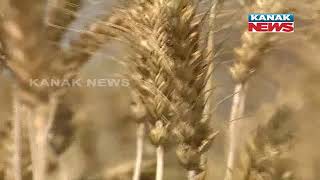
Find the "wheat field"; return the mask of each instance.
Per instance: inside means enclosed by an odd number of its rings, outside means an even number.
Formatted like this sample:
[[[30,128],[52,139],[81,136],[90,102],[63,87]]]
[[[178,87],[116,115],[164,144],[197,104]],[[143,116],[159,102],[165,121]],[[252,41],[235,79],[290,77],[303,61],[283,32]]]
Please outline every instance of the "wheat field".
[[[320,180],[320,144],[318,140],[320,134],[320,0],[314,0],[106,0],[0,0],[0,180],[183,180]],[[295,31],[291,33],[258,33],[248,32],[248,13],[291,13],[295,15]]]

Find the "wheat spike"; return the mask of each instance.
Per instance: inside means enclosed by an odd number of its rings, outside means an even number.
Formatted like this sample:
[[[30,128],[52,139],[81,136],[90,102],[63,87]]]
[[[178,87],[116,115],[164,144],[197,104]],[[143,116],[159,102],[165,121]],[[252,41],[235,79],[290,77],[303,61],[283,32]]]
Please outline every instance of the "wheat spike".
[[[294,139],[294,131],[287,126],[290,120],[290,115],[292,110],[287,105],[281,105],[275,109],[270,119],[264,124],[259,126],[246,145],[241,157],[242,161],[242,165],[239,171],[244,175],[240,177],[244,180],[254,180],[259,179],[264,180],[269,179],[290,180],[294,180],[298,178],[294,173],[295,162],[289,157],[288,152],[292,147],[292,143]]]
[[[241,47],[235,50],[236,58],[234,66],[231,68],[231,72],[236,82],[245,82],[259,66],[262,61],[262,56],[270,47],[271,43],[275,41],[275,35],[268,33],[250,33],[246,30],[241,37]],[[249,9],[250,12],[263,13],[263,12],[278,13],[284,12],[287,10],[282,6],[281,2],[275,1],[260,0],[256,0],[255,2]]]
[[[35,73],[34,70],[40,67],[39,63],[42,56],[47,50],[44,45],[45,43],[44,34],[42,30],[41,32],[43,26],[41,17],[43,12],[44,2],[40,1],[35,2],[27,1],[20,2],[14,1],[10,1],[10,7],[8,7],[7,11],[3,13],[4,15],[1,26],[2,37],[6,52],[8,54],[8,58],[6,59],[6,63],[12,70],[16,76],[20,86],[23,87],[27,84],[27,80]],[[44,175],[38,167],[39,173],[33,173],[35,179],[44,179]],[[34,52],[34,48],[39,46],[43,48],[38,50],[43,53]],[[19,162],[19,157],[17,157],[17,165]],[[33,166],[36,166],[37,162],[36,164],[33,160]],[[38,96],[40,100],[43,97]],[[29,139],[32,140],[37,141],[37,139]],[[39,157],[39,161],[43,162]],[[20,98],[19,96],[19,100],[24,101]],[[30,66],[32,64],[35,66]]]
[[[170,27],[166,22],[168,18],[168,10],[162,2],[143,2],[145,3],[135,5],[128,11],[124,14],[128,19],[126,22],[132,33],[129,37],[134,37],[134,39],[129,39],[131,47],[133,47],[136,53],[131,56],[133,63],[135,58],[137,61],[131,67],[135,73],[132,79],[133,84],[142,100],[150,116],[147,123],[150,129],[149,135],[152,143],[157,147],[157,168],[156,179],[159,180],[163,179],[164,148],[163,146],[167,143],[169,136],[169,130],[171,124],[174,120],[174,116],[170,99],[172,99],[172,94],[171,90],[173,89],[172,82],[172,66],[173,62],[170,56],[170,50],[166,44],[169,40],[167,32]],[[140,13],[146,13],[146,17],[138,18]]]
[[[177,150],[177,154],[182,164],[189,170],[196,170],[198,173],[200,168],[200,157],[207,149],[215,135],[208,126],[208,116],[204,115],[204,110],[206,103],[206,95],[204,91],[207,81],[209,63],[203,60],[207,57],[206,51],[201,49],[200,35],[203,18],[197,18],[197,3],[182,0],[173,2],[167,1],[156,2],[150,1],[141,1],[132,3],[129,9],[119,11],[125,24],[120,28],[114,27],[120,35],[124,37],[134,52],[133,56],[128,60],[131,72],[130,74],[134,87],[140,96],[150,116],[148,123],[151,127],[150,132],[151,141],[157,146],[165,144],[170,135],[168,131],[172,126],[178,122],[178,126],[174,128],[179,138],[179,146]],[[158,147],[158,162],[162,163],[161,159],[163,154],[163,149]],[[185,134],[190,129],[195,132],[191,134]],[[139,16],[143,12],[145,16]]]
[[[101,21],[95,21],[88,25],[87,30],[82,31],[77,39],[72,40],[69,48],[63,48],[52,44],[52,37],[56,41],[61,41],[62,36],[62,32],[56,31],[45,23],[42,18],[45,13],[46,6],[45,1],[39,1],[35,7],[29,7],[30,2],[15,2],[3,13],[2,24],[2,32],[1,36],[4,46],[5,53],[8,57],[5,62],[6,66],[11,69],[19,83],[20,88],[24,91],[25,99],[34,104],[40,101],[48,101],[50,94],[55,93],[59,88],[53,87],[37,86],[29,87],[30,80],[35,79],[71,79],[75,77],[80,67],[88,61],[94,52],[98,50],[106,41],[106,35],[100,36],[101,26]],[[55,8],[49,5],[48,19],[54,21],[61,21],[65,17],[57,12]],[[67,1],[61,2],[59,0],[58,6],[61,3],[67,6],[71,6]],[[67,26],[73,19],[66,21],[63,20],[64,26]],[[118,21],[112,18],[106,17],[112,22]],[[26,10],[26,15],[19,12]],[[38,51],[34,51],[35,47]]]
[[[213,139],[218,133],[213,133],[209,124],[210,115],[207,102],[210,97],[209,95],[213,88],[207,85],[208,78],[211,81],[212,61],[212,56],[206,50],[202,50],[200,37],[205,17],[197,19],[197,4],[186,1],[182,1],[186,4],[181,3],[180,10],[177,12],[174,20],[177,21],[177,26],[175,29],[173,37],[174,47],[175,51],[174,52],[176,62],[176,75],[180,82],[181,87],[177,93],[178,98],[176,102],[180,113],[180,118],[175,130],[179,142],[176,152],[181,163],[189,172],[189,179],[202,179],[205,174],[206,164],[200,160],[204,154],[209,148]],[[211,33],[208,43],[213,43],[212,35]],[[213,13],[215,7],[212,7],[210,12]],[[211,60],[205,61],[206,57]],[[210,16],[215,16],[215,14],[210,14]]]
[[[169,47],[169,43],[172,37],[170,33],[171,29],[170,18],[172,11],[167,5],[167,1],[134,1],[124,10],[120,10],[119,14],[124,22],[122,27],[116,28],[120,36],[129,44],[133,51],[131,55],[127,61],[130,72],[130,77],[133,87],[140,98],[148,113],[147,124],[150,130],[149,135],[151,141],[157,148],[157,168],[156,179],[159,180],[163,179],[164,148],[169,138],[169,131],[173,122],[175,122],[177,114],[174,112],[175,108],[172,102],[175,86],[173,85],[175,80],[173,72],[174,68],[174,63],[172,57],[172,53]],[[140,16],[143,12],[144,16]]]
[[[275,36],[269,33],[250,33],[247,31],[242,34],[241,40],[241,44],[240,48],[235,49],[236,59],[231,71],[232,76],[237,84],[236,84],[234,92],[235,94],[233,100],[232,108],[230,117],[229,134],[229,147],[227,163],[227,169],[226,173],[225,180],[232,180],[232,172],[234,168],[234,162],[236,158],[237,146],[237,142],[238,130],[241,125],[241,121],[234,121],[232,120],[240,118],[244,115],[246,96],[247,86],[247,81],[249,78],[256,70],[262,62],[262,57],[264,53],[268,50],[271,45],[271,43],[275,40]],[[260,0],[256,0],[256,1],[249,3],[252,6],[247,6],[248,12],[252,12],[261,13],[268,12],[277,13],[284,12],[287,10],[282,6],[281,2],[276,1]]]

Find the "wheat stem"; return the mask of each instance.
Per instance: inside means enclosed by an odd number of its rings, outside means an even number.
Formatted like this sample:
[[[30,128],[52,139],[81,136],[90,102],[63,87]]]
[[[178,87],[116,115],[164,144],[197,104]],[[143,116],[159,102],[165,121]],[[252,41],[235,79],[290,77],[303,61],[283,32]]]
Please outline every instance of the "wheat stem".
[[[230,121],[229,130],[229,147],[227,163],[227,169],[226,173],[225,180],[232,180],[233,176],[232,177],[232,173],[234,169],[236,154],[238,143],[237,135],[238,137],[238,132],[240,125],[240,121],[233,121],[231,120],[236,119],[242,117],[244,113],[245,104],[246,96],[246,84],[244,83],[240,83],[236,85],[234,92],[235,94],[233,100],[230,118],[231,123]]]
[[[46,112],[42,109],[36,109],[35,112],[34,117],[34,121],[30,121],[29,124],[28,128],[29,128],[31,151],[32,157],[32,162],[33,174],[34,180],[43,180],[45,179],[46,159],[46,144],[45,127],[44,122],[46,119]]]
[[[138,180],[140,179],[141,171],[142,162],[143,156],[144,140],[145,132],[145,127],[144,123],[140,123],[138,124],[137,133],[137,141],[136,160],[135,167],[134,171],[133,180]]]
[[[14,160],[13,164],[14,176],[15,180],[22,180],[22,128],[21,130],[22,126],[22,111],[19,100],[19,99],[16,93],[13,98],[14,118],[13,116],[14,130]]]
[[[212,61],[214,57],[214,25],[216,17],[216,11],[217,3],[214,3],[211,8],[208,20],[209,24],[208,26],[209,26],[208,40],[206,49],[208,54],[207,61],[207,63],[211,63],[208,66],[207,74],[208,78],[208,81],[205,88],[205,92],[209,92],[211,93],[206,93],[205,99],[208,99],[207,105],[204,108],[204,114],[210,114],[212,110],[212,104],[210,96],[211,96],[213,87],[213,82],[211,77],[214,67],[214,65]]]
[[[32,161],[32,165],[34,176],[34,180],[42,180],[46,179],[47,159],[48,148],[47,139],[48,134],[51,124],[53,120],[57,104],[56,96],[53,96],[48,104],[43,105],[38,107],[34,109],[34,117],[33,121],[31,120],[28,125],[29,131],[29,136],[31,148]]]
[[[156,150],[157,161],[156,174],[156,180],[163,180],[164,168],[164,147],[161,145],[159,145]]]
[[[216,17],[216,12],[218,4],[218,1],[215,2],[214,1],[210,9],[210,12],[208,20],[208,26],[209,28],[208,37],[206,50],[208,54],[207,61],[207,63],[209,63],[207,72],[208,80],[205,87],[204,91],[207,92],[204,98],[208,101],[207,102],[204,107],[203,114],[204,116],[212,113],[213,112],[212,103],[212,99],[211,94],[212,96],[212,90],[214,87],[212,76],[212,72],[213,72],[215,67],[213,62],[214,56],[214,39],[215,41],[214,34],[214,29]],[[194,180],[196,176],[197,173],[194,171],[189,171],[188,178],[189,176],[189,180]],[[206,167],[207,155],[202,153],[201,158],[202,161],[201,164]],[[211,118],[207,119],[210,120],[210,119]]]
[[[60,163],[59,168],[60,173],[59,171],[59,177],[60,179],[58,180],[70,180],[71,178],[68,170],[66,170],[68,169],[64,167],[67,166],[63,164],[61,159],[59,159]]]
[[[197,174],[195,170],[191,170],[189,171],[188,172],[188,180],[196,180],[196,174]]]

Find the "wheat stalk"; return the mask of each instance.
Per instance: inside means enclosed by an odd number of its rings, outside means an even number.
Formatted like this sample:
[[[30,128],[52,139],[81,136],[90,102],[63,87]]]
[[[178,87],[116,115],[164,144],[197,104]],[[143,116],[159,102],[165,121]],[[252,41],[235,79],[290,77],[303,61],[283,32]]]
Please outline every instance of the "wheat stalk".
[[[133,93],[133,103],[131,107],[132,110],[131,110],[133,117],[133,118],[137,123],[138,124],[137,131],[136,153],[136,162],[134,171],[132,180],[139,180],[141,175],[141,170],[143,158],[144,144],[145,133],[146,129],[145,127],[146,111],[145,107],[143,106],[141,101],[137,95],[138,94]]]
[[[134,170],[135,168],[134,163],[130,162],[125,162],[125,163],[118,165],[109,169],[105,172],[102,173],[102,179],[111,180],[127,179],[129,180],[132,176],[133,173],[134,175]],[[156,162],[151,160],[148,160],[143,163],[141,170],[141,179],[149,180],[154,179],[155,174]]]
[[[1,73],[5,66],[4,63],[5,65],[5,56],[3,46],[0,38],[0,73]]]
[[[145,131],[145,125],[144,123],[140,123],[138,124],[137,133],[137,139],[136,162],[134,171],[133,176],[133,180],[139,180],[141,175],[141,171],[143,156],[144,143]]]
[[[227,170],[225,180],[231,180],[233,176],[232,175],[234,167],[234,162],[236,158],[236,150],[238,145],[237,138],[239,126],[239,122],[233,120],[243,116],[245,105],[246,93],[246,89],[245,84],[240,83],[236,85],[234,92],[235,94],[233,98],[231,113],[230,119],[229,132],[230,139],[229,142],[229,147],[227,163]]]
[[[227,163],[227,169],[225,177],[225,180],[232,180],[232,172],[234,168],[234,162],[236,158],[237,146],[238,146],[237,142],[238,130],[241,125],[241,121],[232,121],[235,119],[241,118],[244,113],[246,96],[247,82],[250,76],[252,75],[262,62],[262,56],[268,49],[275,37],[270,34],[262,33],[250,33],[246,31],[243,33],[241,41],[242,42],[241,47],[235,50],[236,58],[235,64],[231,69],[232,75],[236,82],[237,83],[235,87],[231,113],[230,117],[229,132],[229,147]],[[253,12],[261,13],[266,12],[280,12],[285,10],[281,3],[276,1],[256,0],[249,9]]]
[[[14,178],[17,180],[22,180],[22,163],[21,165],[22,157],[22,146],[21,148],[22,140],[22,131],[21,133],[22,127],[22,119],[21,114],[22,116],[19,100],[17,96],[14,96],[14,101],[13,99],[14,106],[13,104],[14,110],[14,116],[13,120],[14,128],[14,142],[15,146],[14,157]]]
[[[13,115],[10,121],[9,120],[6,128],[5,125],[7,137],[2,137],[4,142],[2,142],[5,146],[6,151],[4,154],[6,155],[5,172],[5,179],[32,179],[32,173],[30,169],[31,165],[31,160],[29,154],[29,142],[27,138],[27,131],[25,127],[25,120],[28,120],[26,114],[25,108],[22,106],[20,101],[17,96],[13,95],[14,100],[13,101],[13,106],[12,113]]]
[[[10,136],[11,129],[9,125],[10,125],[9,121],[5,119],[2,119],[1,122],[2,126],[1,127],[0,134],[1,132],[1,142],[0,146],[1,158],[0,175],[0,178],[4,179],[5,177],[8,166],[7,164],[9,164],[7,161],[6,157],[8,154],[8,146],[10,146],[11,145]]]
[[[59,178],[62,180],[68,180],[70,172],[65,168],[65,163],[60,156],[67,151],[73,141],[74,128],[72,125],[72,121],[74,113],[70,104],[65,102],[63,99],[65,99],[65,96],[58,98],[62,100],[56,103],[58,103],[55,115],[49,132],[47,141],[50,146],[49,163],[50,163],[49,167],[58,167],[56,168],[50,168],[51,171],[48,171],[48,174],[53,173],[56,169],[59,174]]]

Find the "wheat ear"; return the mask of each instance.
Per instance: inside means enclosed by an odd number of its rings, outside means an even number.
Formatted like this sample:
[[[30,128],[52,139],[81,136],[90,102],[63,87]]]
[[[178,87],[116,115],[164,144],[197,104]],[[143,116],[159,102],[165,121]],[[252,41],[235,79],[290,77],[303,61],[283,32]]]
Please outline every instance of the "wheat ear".
[[[213,33],[210,28],[207,49],[202,49],[201,33],[203,29],[206,19],[214,22],[216,8],[219,2],[215,2],[210,10],[210,17],[207,19],[206,16],[200,16],[196,13],[200,2],[181,1],[175,5],[176,11],[172,18],[172,24],[176,25],[173,32],[173,45],[176,70],[175,74],[180,84],[177,89],[175,103],[179,113],[179,118],[174,131],[178,141],[178,145],[176,153],[181,164],[188,172],[188,178],[192,180],[205,178],[206,170],[205,154],[209,149],[213,140],[217,134],[212,132],[209,122],[211,116],[210,99],[210,95],[212,92],[212,82],[207,81],[210,79],[213,68],[212,64],[213,52]],[[211,29],[213,25],[209,25]]]
[[[212,97],[214,86],[212,76],[212,74],[214,70],[214,61],[215,45],[214,47],[215,40],[215,36],[214,32],[216,28],[215,26],[216,24],[216,20],[217,12],[219,7],[224,2],[221,0],[217,0],[212,2],[212,7],[210,8],[208,22],[208,28],[209,28],[206,52],[208,54],[207,59],[208,66],[207,75],[208,80],[206,84],[204,92],[205,92],[205,98],[207,101],[206,106],[205,104],[203,116],[210,115],[212,114],[212,105],[213,105],[212,101]],[[207,159],[206,155],[202,155],[201,160],[203,165],[206,166],[207,160]],[[190,171],[189,174],[189,179],[196,177],[196,172],[194,171]]]
[[[200,158],[207,150],[216,134],[211,132],[208,122],[209,116],[204,113],[205,107],[207,102],[205,88],[207,84],[208,76],[209,62],[204,61],[208,55],[206,51],[201,49],[201,43],[200,39],[201,29],[205,18],[198,16],[196,12],[198,4],[184,0],[179,1],[145,1],[133,2],[131,8],[120,11],[121,19],[125,22],[122,27],[114,27],[135,52],[128,61],[131,72],[130,76],[133,87],[139,94],[150,116],[147,122],[150,128],[150,133],[151,142],[157,146],[157,167],[156,180],[163,179],[164,146],[170,135],[169,131],[173,126],[179,140],[179,145],[177,150],[177,154],[182,165],[189,171],[195,171],[197,176],[203,172]],[[141,12],[146,15],[141,17]]]
[[[252,75],[262,62],[262,56],[268,48],[273,40],[274,36],[270,34],[260,33],[250,33],[246,31],[242,36],[242,43],[241,47],[235,50],[236,58],[234,66],[231,69],[232,75],[236,82],[237,83],[235,87],[233,100],[232,107],[229,124],[229,147],[227,159],[227,168],[225,178],[225,180],[233,180],[232,172],[234,168],[238,144],[237,143],[238,130],[240,129],[241,125],[241,121],[234,121],[234,119],[242,118],[245,108],[246,93],[247,85],[247,81],[251,75]],[[284,11],[284,9],[280,2],[275,1],[261,0],[256,0],[249,9],[253,12],[279,12]]]
[[[256,131],[247,143],[245,147],[241,157],[240,176],[242,180],[265,179],[290,180],[296,179],[297,177],[294,173],[295,163],[290,157],[288,152],[292,147],[295,134],[294,129],[290,129],[288,125],[289,125],[292,112],[292,109],[286,105],[279,105],[274,111],[273,109],[272,115],[268,121],[258,127]]]
[[[132,53],[126,62],[130,71],[131,84],[133,88],[137,93],[143,104],[147,110],[148,117],[146,123],[149,130],[149,136],[152,143],[156,146],[157,166],[156,179],[159,180],[163,179],[164,157],[164,149],[169,137],[169,130],[176,117],[176,113],[174,113],[172,101],[172,92],[175,88],[173,85],[174,78],[173,71],[173,60],[170,55],[171,51],[167,44],[171,38],[168,33],[171,27],[169,23],[170,10],[165,1],[133,1],[128,7],[119,11],[119,15],[124,22],[121,27],[112,27],[116,29],[119,36],[132,48]],[[143,13],[146,16],[139,16]]]
[[[51,120],[54,113],[55,106],[50,103],[52,99],[52,94],[57,92],[57,88],[32,86],[29,85],[29,81],[33,79],[61,79],[71,70],[63,67],[63,61],[66,59],[63,53],[57,52],[57,48],[50,45],[46,36],[45,25],[42,18],[45,13],[45,2],[40,0],[36,1],[12,1],[9,6],[3,14],[3,18],[1,22],[1,39],[3,39],[5,52],[8,56],[6,59],[6,66],[11,69],[18,83],[19,89],[19,97],[23,105],[27,106],[33,113],[33,118],[28,121],[29,125],[29,137],[32,157],[33,177],[36,180],[42,180],[46,179],[47,156],[47,134],[50,127]]]
[[[8,57],[7,62],[8,66],[12,69],[16,76],[19,81],[19,86],[25,83],[30,76],[31,69],[31,64],[26,63],[32,63],[28,60],[30,60],[34,63],[39,60],[39,56],[35,53],[31,53],[29,49],[34,49],[34,47],[45,43],[42,38],[36,38],[39,34],[36,33],[42,32],[41,29],[43,27],[41,22],[42,8],[44,5],[44,3],[40,1],[35,2],[33,1],[22,1],[24,2],[11,1],[10,4],[11,6],[7,12],[5,12],[5,17],[2,23],[2,29],[5,35],[4,43],[6,47],[6,53],[11,57]],[[44,173],[36,173],[37,171],[33,174],[35,179],[41,180],[45,179]],[[33,160],[33,166],[40,162],[43,162],[41,158],[41,161],[35,162]],[[30,139],[30,141],[37,141],[37,139]],[[39,129],[32,129],[32,131],[36,131]],[[27,43],[22,43],[21,41],[29,42]],[[26,13],[28,14],[22,14],[22,12]]]
[[[45,80],[52,79],[58,79],[69,80],[75,77],[78,70],[91,56],[101,45],[105,43],[105,36],[97,36],[96,21],[89,25],[89,30],[83,31],[78,39],[72,41],[70,48],[62,48],[56,45],[52,45],[52,40],[59,42],[61,40],[63,32],[58,32],[52,29],[43,21],[46,14],[45,10],[49,8],[48,19],[59,20],[61,26],[67,26],[72,21],[73,17],[63,18],[60,14],[50,7],[46,8],[46,1],[42,0],[30,0],[20,1],[10,0],[9,6],[1,16],[1,39],[4,45],[5,53],[8,57],[6,59],[5,64],[13,73],[18,83],[21,92],[20,94],[23,104],[27,105],[33,113],[33,117],[29,123],[30,141],[32,152],[34,180],[42,180],[46,179],[47,153],[47,142],[46,137],[52,122],[56,107],[53,102],[57,100],[55,94],[61,92],[62,87],[46,87],[30,86],[30,80],[37,79]],[[56,2],[61,2],[64,9],[66,4],[71,5],[65,1],[61,1],[57,0]],[[62,19],[69,19],[66,21],[60,21]],[[78,7],[71,3],[73,7]]]

